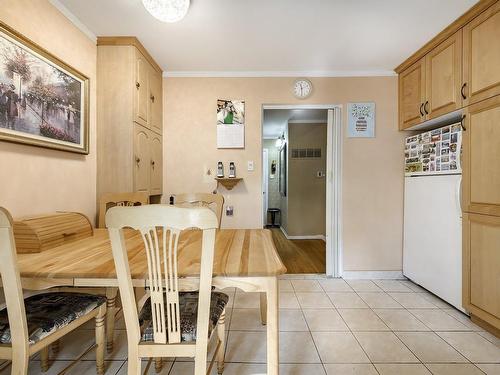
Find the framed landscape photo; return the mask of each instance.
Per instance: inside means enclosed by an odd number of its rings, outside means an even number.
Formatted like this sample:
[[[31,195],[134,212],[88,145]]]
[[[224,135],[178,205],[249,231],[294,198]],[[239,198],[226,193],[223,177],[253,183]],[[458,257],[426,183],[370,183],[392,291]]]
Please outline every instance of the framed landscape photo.
[[[85,76],[59,59],[6,25],[0,22],[0,140],[33,145],[85,154],[89,153],[89,79]]]

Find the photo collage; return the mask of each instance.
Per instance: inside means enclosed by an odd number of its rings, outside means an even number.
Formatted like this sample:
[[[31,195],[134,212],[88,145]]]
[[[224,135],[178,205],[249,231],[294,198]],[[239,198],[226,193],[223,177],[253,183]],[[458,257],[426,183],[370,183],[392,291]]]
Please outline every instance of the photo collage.
[[[421,173],[438,172],[442,173],[458,171],[460,163],[461,141],[461,124],[454,124],[406,138],[405,145],[405,173]]]

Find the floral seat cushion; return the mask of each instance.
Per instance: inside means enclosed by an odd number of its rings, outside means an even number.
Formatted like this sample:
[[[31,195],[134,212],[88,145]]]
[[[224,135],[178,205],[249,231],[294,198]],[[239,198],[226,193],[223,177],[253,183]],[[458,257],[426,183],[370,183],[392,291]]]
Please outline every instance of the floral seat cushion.
[[[181,342],[196,341],[197,332],[198,292],[179,292],[179,299],[180,320],[181,338]],[[209,328],[209,337],[216,326],[229,299],[228,295],[220,292],[212,292],[210,305]],[[142,336],[141,340],[148,342],[153,341],[153,332],[151,312],[151,303],[149,298],[144,305],[139,317],[139,323],[141,328]]]
[[[102,296],[79,293],[73,293],[55,292],[51,293],[39,294],[28,298],[24,300],[27,320],[29,340],[30,344],[34,344],[59,329],[69,324],[78,318],[92,311],[106,302],[106,298]],[[8,344],[12,341],[7,313],[7,309],[0,310],[0,344]]]

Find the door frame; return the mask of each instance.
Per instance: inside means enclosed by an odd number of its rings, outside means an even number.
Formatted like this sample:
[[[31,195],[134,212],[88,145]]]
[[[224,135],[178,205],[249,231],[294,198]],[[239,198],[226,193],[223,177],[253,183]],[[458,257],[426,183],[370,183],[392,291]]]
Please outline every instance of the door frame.
[[[267,213],[269,202],[268,193],[269,193],[268,189],[269,167],[269,156],[268,158],[269,153],[267,148],[263,148],[262,153],[263,164],[262,169],[262,173],[263,179],[262,177],[263,205],[263,228],[267,223]]]
[[[323,109],[328,110],[327,135],[327,168],[326,175],[327,179],[326,194],[326,275],[329,277],[341,277],[343,272],[342,251],[342,217],[341,210],[342,194],[341,190],[342,184],[342,105],[332,104],[312,104],[290,105],[281,105],[262,105],[261,131],[263,131],[263,126],[264,110],[281,109]]]

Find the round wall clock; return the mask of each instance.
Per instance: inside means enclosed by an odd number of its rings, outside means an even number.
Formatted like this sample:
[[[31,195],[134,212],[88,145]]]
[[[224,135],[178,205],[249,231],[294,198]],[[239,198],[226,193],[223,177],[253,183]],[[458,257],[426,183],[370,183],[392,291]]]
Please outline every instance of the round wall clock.
[[[296,97],[300,99],[304,99],[310,96],[312,92],[313,86],[312,88],[312,84],[309,80],[305,79],[299,79],[294,82],[293,89],[293,93]]]

